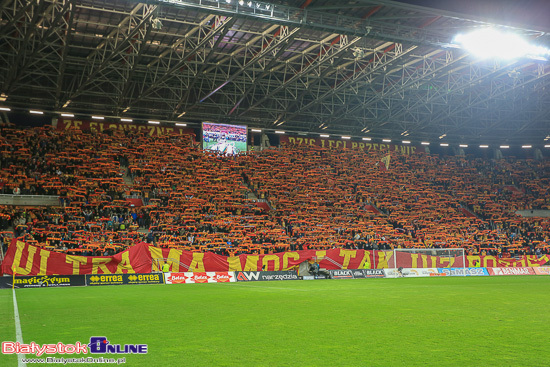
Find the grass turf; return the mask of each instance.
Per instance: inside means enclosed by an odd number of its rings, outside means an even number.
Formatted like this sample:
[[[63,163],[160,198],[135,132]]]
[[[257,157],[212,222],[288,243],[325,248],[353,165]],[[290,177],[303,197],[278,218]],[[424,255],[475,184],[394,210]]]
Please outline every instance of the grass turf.
[[[149,353],[145,355],[126,355],[126,365],[133,366],[446,366],[537,366],[548,364],[550,277],[538,276],[472,277],[259,282],[220,284],[102,286],[97,287],[16,289],[24,343],[88,342],[91,336],[105,336],[114,344],[148,344]],[[0,336],[3,341],[15,341],[12,296],[12,290],[0,290]],[[0,366],[17,365],[15,356],[0,355]]]

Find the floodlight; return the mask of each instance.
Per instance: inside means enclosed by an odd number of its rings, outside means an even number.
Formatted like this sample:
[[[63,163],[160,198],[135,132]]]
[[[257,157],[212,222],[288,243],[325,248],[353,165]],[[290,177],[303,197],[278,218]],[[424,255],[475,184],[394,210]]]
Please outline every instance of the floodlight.
[[[389,139],[382,139],[383,142],[388,142],[388,143],[392,141]]]
[[[476,30],[466,34],[458,34],[453,41],[474,56],[483,59],[488,59],[493,58],[498,59],[509,60],[525,57],[537,59],[542,59],[550,55],[550,50],[540,46],[533,45],[519,35],[511,32],[502,31],[494,28],[485,28]]]
[[[327,138],[329,138],[331,136],[327,134],[320,134],[320,137]]]

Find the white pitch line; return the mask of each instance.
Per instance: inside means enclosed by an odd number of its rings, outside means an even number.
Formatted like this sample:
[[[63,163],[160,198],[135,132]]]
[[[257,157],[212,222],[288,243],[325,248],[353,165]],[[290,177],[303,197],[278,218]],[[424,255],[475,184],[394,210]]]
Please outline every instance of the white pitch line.
[[[16,341],[23,345],[23,340],[21,328],[20,321],[19,313],[17,303],[15,291],[14,287],[12,290],[13,292],[14,315],[15,322],[16,340]],[[22,361],[24,357],[25,359],[25,354],[21,354],[17,353],[18,359],[18,367],[26,367],[26,363]]]

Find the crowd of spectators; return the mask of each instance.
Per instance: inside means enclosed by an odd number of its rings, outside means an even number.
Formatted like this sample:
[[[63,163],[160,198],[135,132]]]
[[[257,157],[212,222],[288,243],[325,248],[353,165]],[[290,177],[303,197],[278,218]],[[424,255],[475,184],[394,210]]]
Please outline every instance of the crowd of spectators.
[[[111,255],[143,240],[159,246],[230,255],[306,249],[352,248],[361,249],[388,249],[400,247],[423,247],[428,248],[465,247],[470,254],[488,254],[506,257],[528,254],[549,254],[550,231],[548,218],[524,218],[514,213],[520,209],[550,209],[549,181],[550,161],[517,159],[485,160],[468,157],[443,157],[421,153],[409,155],[392,152],[389,170],[380,170],[380,158],[388,153],[289,146],[229,157],[201,150],[192,135],[151,136],[135,130],[125,131],[84,132],[75,130],[57,131],[50,127],[24,129],[6,128],[0,129],[0,184],[2,193],[48,195],[59,196],[59,205],[44,207],[0,206],[0,233],[4,249],[12,237],[19,237],[30,243],[52,250],[82,255]],[[256,197],[270,204],[270,211],[259,206]]]

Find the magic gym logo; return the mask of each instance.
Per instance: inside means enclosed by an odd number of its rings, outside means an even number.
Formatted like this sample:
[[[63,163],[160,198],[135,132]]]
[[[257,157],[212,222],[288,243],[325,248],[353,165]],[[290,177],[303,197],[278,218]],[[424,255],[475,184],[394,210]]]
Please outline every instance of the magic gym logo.
[[[89,343],[85,344],[78,341],[73,344],[65,344],[60,342],[56,344],[40,344],[33,342],[27,344],[16,342],[6,341],[1,343],[1,349],[3,354],[33,354],[39,357],[43,355],[62,354],[68,355],[77,354],[148,354],[148,344],[113,344],[104,336],[99,337],[91,337]]]

